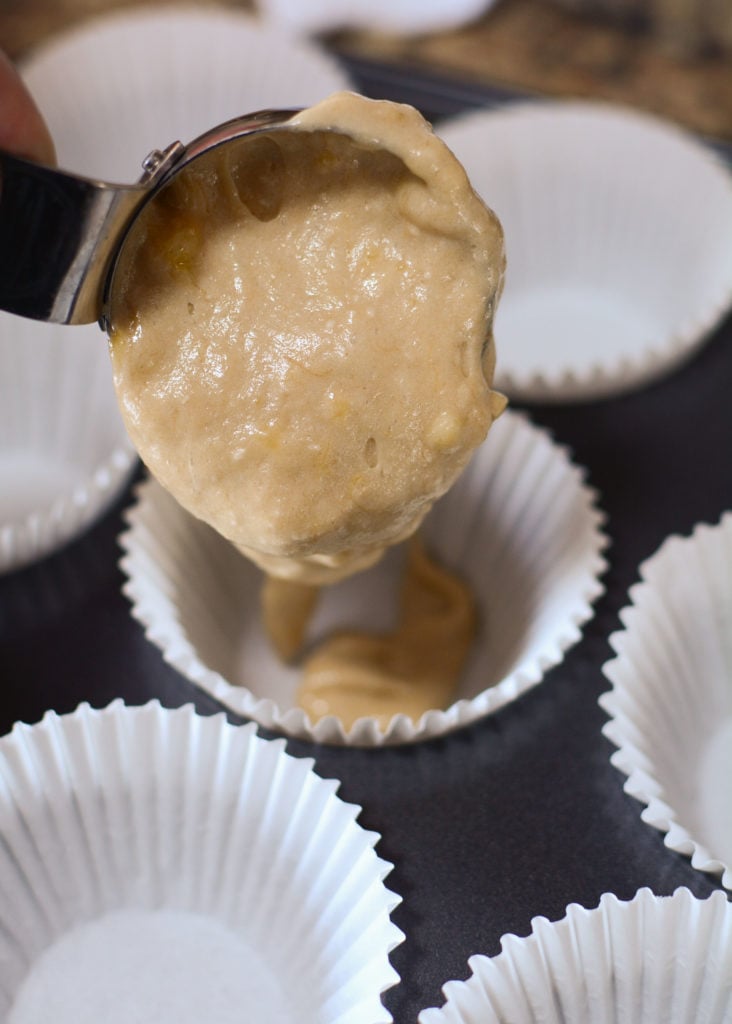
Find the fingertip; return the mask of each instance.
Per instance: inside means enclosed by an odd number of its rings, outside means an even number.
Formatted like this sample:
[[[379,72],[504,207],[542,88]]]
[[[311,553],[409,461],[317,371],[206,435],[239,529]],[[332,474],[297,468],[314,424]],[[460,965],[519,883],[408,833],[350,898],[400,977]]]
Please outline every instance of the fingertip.
[[[52,165],[56,163],[55,147],[48,127],[36,104],[12,62],[4,53],[0,50],[0,147],[17,155],[45,164]]]

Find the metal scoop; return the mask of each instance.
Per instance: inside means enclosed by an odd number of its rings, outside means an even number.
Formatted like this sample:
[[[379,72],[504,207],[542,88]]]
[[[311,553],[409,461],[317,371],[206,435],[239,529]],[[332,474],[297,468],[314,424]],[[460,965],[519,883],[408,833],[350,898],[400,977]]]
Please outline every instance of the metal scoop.
[[[117,185],[93,180],[30,162],[0,151],[0,309],[33,319],[64,324],[82,324],[98,321],[104,329],[107,325],[107,307],[116,260],[125,237],[140,211],[152,197],[193,161],[227,143],[283,125],[298,112],[294,110],[265,110],[233,119],[208,131],[187,145],[176,141],[163,150],[154,150],[142,161],[143,175],[134,185]]]

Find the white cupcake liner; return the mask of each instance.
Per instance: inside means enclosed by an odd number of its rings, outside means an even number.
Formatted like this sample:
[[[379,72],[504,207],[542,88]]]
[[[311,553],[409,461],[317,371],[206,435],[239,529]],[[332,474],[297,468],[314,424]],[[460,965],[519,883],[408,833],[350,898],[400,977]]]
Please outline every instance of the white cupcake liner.
[[[291,32],[314,34],[347,29],[360,29],[372,32],[399,34],[421,34],[443,32],[471,21],[486,12],[493,5],[491,0],[433,0],[429,5],[420,0],[317,0],[304,3],[300,0],[259,0],[258,8],[269,19]]]
[[[71,540],[98,519],[127,483],[137,459],[120,417],[112,383],[106,339],[97,326],[71,328],[34,322],[0,313],[0,572],[11,571],[41,558]]]
[[[210,528],[191,517],[152,480],[139,487],[137,504],[127,512],[128,529],[121,537],[125,591],[132,603],[132,612],[170,664],[226,707],[278,731],[323,743],[369,745],[403,743],[438,735],[494,711],[535,685],[579,638],[582,624],[592,615],[591,603],[604,590],[598,578],[606,566],[602,554],[606,541],[594,495],[562,449],[520,415],[508,412],[493,426],[487,440],[451,491],[435,506],[424,527],[427,544],[443,562],[466,578],[479,603],[482,626],[451,707],[429,711],[416,723],[404,715],[396,715],[384,731],[372,717],[360,718],[348,733],[334,715],[312,723],[294,701],[300,672],[279,662],[263,634],[259,604],[262,574]],[[338,626],[380,630],[394,622],[402,548],[390,552],[376,567],[327,590],[314,617],[310,638],[325,636]]]
[[[642,582],[630,589],[631,604],[620,615],[625,628],[609,639],[617,656],[602,669],[614,688],[600,697],[600,704],[611,718],[602,731],[617,747],[611,762],[626,775],[625,790],[644,804],[642,819],[665,833],[665,846],[691,858],[692,867],[721,876],[723,885],[732,890],[732,513],[727,513],[716,526],[699,525],[689,538],[671,537],[640,567]]]
[[[508,266],[505,290],[497,311],[495,326],[498,351],[497,386],[513,397],[536,401],[573,401],[608,396],[644,385],[677,366],[694,352],[732,304],[732,174],[712,150],[681,129],[647,114],[594,101],[549,101],[512,104],[501,109],[473,112],[440,125],[439,133],[460,159],[479,193],[497,213],[505,229]]]
[[[176,140],[187,142],[225,120],[266,108],[287,108],[308,105],[348,85],[348,79],[337,63],[313,43],[293,39],[241,11],[186,6],[151,7],[120,11],[94,18],[51,39],[24,63],[23,75],[51,129],[61,167],[89,176],[128,184],[140,177],[142,160],[153,149],[163,147]]]
[[[732,907],[720,890],[704,901],[696,899],[687,889],[678,889],[671,897],[659,897],[642,888],[630,902],[622,902],[610,894],[603,895],[596,910],[570,904],[565,917],[554,925],[541,916],[532,920],[532,933],[524,939],[509,934],[501,939],[502,952],[492,959],[479,954],[467,961],[473,973],[466,982],[450,981],[443,989],[447,1001],[443,1007],[425,1010],[419,1015],[419,1024],[596,1024],[728,1024],[732,1019]]]
[[[382,882],[392,867],[375,856],[376,834],[365,831],[355,822],[360,809],[337,798],[337,783],[316,776],[312,761],[286,755],[283,742],[257,738],[254,726],[230,726],[222,714],[203,719],[189,707],[167,712],[156,703],[129,709],[117,702],[101,712],[84,706],[65,718],[49,713],[38,726],[17,725],[0,743],[0,1014],[10,1024],[148,1020],[233,1022],[250,1013],[262,1024],[299,1020],[321,1024],[374,1024],[391,1020],[380,994],[398,980],[387,955],[404,938],[389,917],[399,900]]]

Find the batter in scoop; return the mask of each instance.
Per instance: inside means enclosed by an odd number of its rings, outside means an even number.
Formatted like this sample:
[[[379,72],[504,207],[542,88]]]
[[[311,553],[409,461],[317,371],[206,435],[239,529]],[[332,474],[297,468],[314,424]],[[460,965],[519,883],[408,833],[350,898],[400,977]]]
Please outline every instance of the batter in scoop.
[[[329,583],[376,562],[383,550],[414,532],[435,500],[449,488],[505,403],[491,388],[494,360],[492,321],[505,270],[501,225],[473,191],[459,163],[413,108],[341,93],[295,116],[288,131],[272,131],[198,161],[146,207],[123,251],[112,293],[110,347],[120,407],[131,437],[151,471],[185,508],[210,524],[270,574],[310,584]]]

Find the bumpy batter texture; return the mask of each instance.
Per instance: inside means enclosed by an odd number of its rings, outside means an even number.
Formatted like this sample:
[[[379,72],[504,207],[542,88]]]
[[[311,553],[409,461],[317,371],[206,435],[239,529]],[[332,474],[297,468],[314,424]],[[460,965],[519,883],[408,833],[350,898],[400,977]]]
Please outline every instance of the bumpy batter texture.
[[[474,193],[460,165],[413,108],[342,93],[300,113],[283,130],[270,130],[197,161],[145,209],[124,249],[114,284],[111,308],[111,353],[117,390],[127,429],[149,469],[183,506],[216,529],[271,574],[314,584],[331,582],[374,563],[385,548],[415,531],[435,500],[449,488],[505,403],[490,387],[494,364],[492,320],[504,273],[503,237],[499,222]]]

